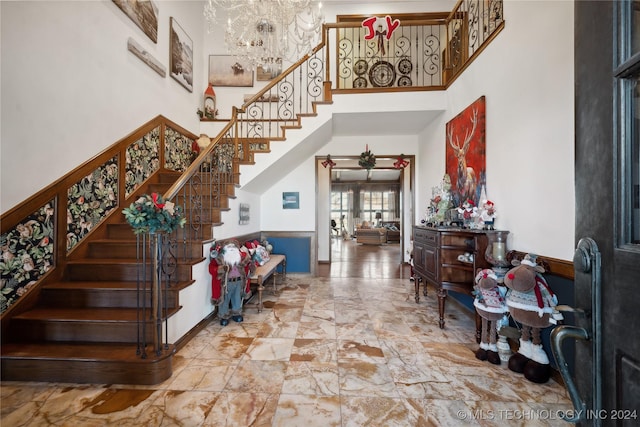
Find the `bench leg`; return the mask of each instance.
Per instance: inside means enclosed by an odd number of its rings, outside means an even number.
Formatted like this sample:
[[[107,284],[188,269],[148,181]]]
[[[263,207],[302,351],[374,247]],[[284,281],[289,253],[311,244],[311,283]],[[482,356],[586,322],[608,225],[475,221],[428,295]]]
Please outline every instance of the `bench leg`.
[[[276,265],[276,270],[274,270],[273,277],[273,291],[275,295],[277,292],[277,286],[276,279],[278,275],[280,275],[281,274],[277,272],[277,267]],[[280,264],[282,267],[283,271],[282,276],[283,274],[283,280],[286,279],[286,260],[285,260]]]
[[[257,288],[258,294],[258,313],[262,312],[263,308],[262,291],[263,293],[264,287],[262,284],[263,283],[259,283]]]

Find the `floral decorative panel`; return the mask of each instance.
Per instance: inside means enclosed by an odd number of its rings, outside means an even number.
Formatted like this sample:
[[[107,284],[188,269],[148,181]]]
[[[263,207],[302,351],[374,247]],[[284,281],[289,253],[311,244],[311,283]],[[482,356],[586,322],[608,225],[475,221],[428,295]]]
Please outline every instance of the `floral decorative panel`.
[[[125,198],[132,194],[146,179],[159,169],[160,127],[157,127],[129,146],[126,151],[125,178]]]
[[[117,206],[118,178],[118,168],[117,157],[114,157],[68,189],[67,194],[67,251],[71,250],[93,227],[99,223]]]
[[[220,172],[227,172],[229,173],[233,172],[234,144],[232,138],[223,138],[218,145],[214,148],[213,153],[213,162],[214,170]],[[242,146],[240,144],[239,148]]]
[[[171,170],[181,172],[185,171],[192,161],[192,148],[193,140],[173,129],[167,126],[165,133],[165,168]]]
[[[0,247],[2,251],[2,257],[0,261],[1,281],[0,304],[0,312],[3,313],[24,294],[54,265],[54,235],[55,201],[51,200],[12,229],[0,236]]]

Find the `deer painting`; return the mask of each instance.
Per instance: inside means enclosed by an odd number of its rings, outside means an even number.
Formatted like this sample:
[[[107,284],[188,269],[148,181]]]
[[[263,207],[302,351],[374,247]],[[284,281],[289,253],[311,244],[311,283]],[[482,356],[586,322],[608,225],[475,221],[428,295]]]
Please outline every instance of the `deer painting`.
[[[468,166],[466,157],[469,150],[471,141],[476,130],[478,121],[478,110],[476,106],[472,109],[471,122],[471,130],[466,132],[461,144],[457,134],[454,138],[453,131],[453,126],[450,126],[447,131],[447,143],[453,150],[454,154],[457,159],[456,184],[456,188],[460,199],[458,201],[460,205],[468,199],[475,200],[476,189],[478,184],[476,173],[472,167]]]

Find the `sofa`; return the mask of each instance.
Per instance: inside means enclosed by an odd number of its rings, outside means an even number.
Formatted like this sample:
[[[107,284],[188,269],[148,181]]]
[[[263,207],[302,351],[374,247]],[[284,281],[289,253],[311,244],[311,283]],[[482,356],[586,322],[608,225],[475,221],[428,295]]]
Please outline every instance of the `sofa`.
[[[377,245],[382,244],[387,242],[387,228],[356,228],[356,242],[364,244],[373,244]]]
[[[382,225],[387,231],[387,238],[386,243],[400,243],[400,221],[382,221]]]

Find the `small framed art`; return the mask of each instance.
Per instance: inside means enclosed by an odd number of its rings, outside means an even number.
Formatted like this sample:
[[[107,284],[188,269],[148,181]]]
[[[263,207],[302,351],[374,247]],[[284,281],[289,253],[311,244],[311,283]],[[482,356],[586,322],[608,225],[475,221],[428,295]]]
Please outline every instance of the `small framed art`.
[[[249,87],[253,86],[253,72],[248,65],[241,62],[232,56],[228,55],[209,55],[209,73],[208,80],[214,87],[218,86]]]
[[[299,192],[283,192],[283,199],[282,201],[283,205],[283,209],[299,209]]]

